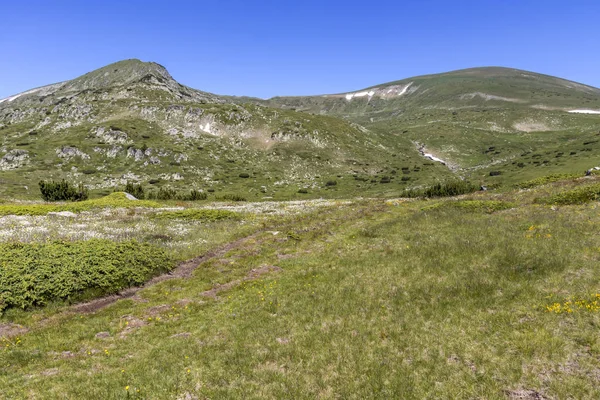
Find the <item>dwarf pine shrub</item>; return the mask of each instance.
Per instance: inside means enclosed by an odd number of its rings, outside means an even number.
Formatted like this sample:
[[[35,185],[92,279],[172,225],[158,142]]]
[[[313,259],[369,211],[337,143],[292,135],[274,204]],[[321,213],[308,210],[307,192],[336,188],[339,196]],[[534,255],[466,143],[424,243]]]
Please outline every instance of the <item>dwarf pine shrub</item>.
[[[40,243],[0,243],[0,311],[11,307],[26,308],[34,306],[41,306],[53,301],[76,300],[116,293],[124,288],[141,285],[153,276],[171,270],[174,264],[164,249],[148,244],[134,241],[116,242],[108,240],[93,239],[85,241],[65,242],[61,241]]]
[[[40,180],[39,185],[42,198],[46,201],[78,201],[87,200],[89,195],[88,189],[81,183],[76,187],[72,185],[64,179],[60,182]]]

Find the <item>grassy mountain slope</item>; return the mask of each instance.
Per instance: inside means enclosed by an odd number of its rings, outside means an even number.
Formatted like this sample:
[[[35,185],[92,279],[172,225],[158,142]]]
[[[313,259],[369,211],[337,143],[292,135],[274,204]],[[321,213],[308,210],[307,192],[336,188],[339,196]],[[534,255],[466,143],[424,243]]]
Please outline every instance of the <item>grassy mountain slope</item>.
[[[226,98],[188,88],[176,82],[161,65],[126,59],[69,81],[26,92],[0,102],[0,194],[18,196],[34,196],[38,179],[59,178],[83,182],[92,189],[107,191],[130,180],[144,183],[160,181],[155,186],[165,185],[212,190],[218,193],[234,192],[243,196],[285,198],[305,196],[296,192],[305,188],[308,196],[340,196],[357,188],[373,193],[385,193],[389,186],[378,184],[384,173],[393,180],[394,173],[404,166],[417,167],[425,182],[434,175],[449,175],[448,171],[438,166],[423,167],[423,160],[414,152],[408,156],[398,156],[394,146],[386,147],[382,136],[341,119],[267,107],[251,103],[235,104]],[[325,186],[326,182],[335,180],[337,185]]]
[[[36,183],[41,179],[62,178],[87,184],[94,192],[106,192],[131,180],[153,187],[166,186],[209,190],[217,196],[233,192],[244,197],[286,199],[310,196],[397,195],[403,188],[423,185],[457,176],[495,187],[554,173],[580,173],[599,164],[600,152],[600,114],[568,112],[575,110],[600,110],[600,89],[553,77],[509,68],[477,68],[399,80],[349,93],[306,97],[281,97],[265,100],[219,96],[180,85],[160,64],[126,60],[98,69],[76,79],[35,89],[0,101],[0,196],[37,197]],[[445,161],[446,165],[430,160],[431,156]]]
[[[515,69],[492,67],[469,69],[440,74],[421,76],[375,86],[354,92],[334,95],[299,97],[278,97],[268,100],[265,104],[320,114],[335,115],[361,124],[371,130],[388,136],[390,142],[409,152],[416,146],[423,146],[425,150],[455,166],[460,174],[487,183],[513,182],[528,177],[561,171],[578,172],[597,166],[600,153],[599,137],[600,129],[600,115],[596,114],[568,112],[575,110],[600,111],[600,89],[553,77]],[[489,178],[491,171],[502,173]]]

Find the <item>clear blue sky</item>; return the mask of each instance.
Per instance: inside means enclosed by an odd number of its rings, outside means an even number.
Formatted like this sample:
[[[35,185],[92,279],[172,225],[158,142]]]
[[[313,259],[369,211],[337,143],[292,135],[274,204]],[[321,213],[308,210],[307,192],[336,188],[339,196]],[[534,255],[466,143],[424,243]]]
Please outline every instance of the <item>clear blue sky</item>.
[[[120,59],[135,58],[163,64],[177,80],[189,86],[214,93],[263,97],[343,92],[417,75],[470,67],[495,65],[519,68],[558,76],[600,87],[600,0],[531,0],[472,0],[318,1],[154,0],[3,0],[0,11],[0,98],[35,87],[72,78]]]

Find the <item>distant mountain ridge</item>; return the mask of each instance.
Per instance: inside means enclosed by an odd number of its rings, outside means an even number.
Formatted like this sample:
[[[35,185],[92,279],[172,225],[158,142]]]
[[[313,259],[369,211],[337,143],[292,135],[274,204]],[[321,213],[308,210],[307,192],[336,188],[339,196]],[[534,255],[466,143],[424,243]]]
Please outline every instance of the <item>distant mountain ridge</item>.
[[[306,196],[344,196],[356,194],[391,195],[406,187],[422,185],[458,176],[494,185],[544,173],[576,171],[593,166],[600,149],[596,149],[600,106],[600,89],[551,76],[503,67],[482,67],[403,79],[351,92],[316,96],[276,97],[267,100],[218,95],[193,89],[177,82],[162,65],[133,59],[116,62],[71,80],[37,88],[0,100],[0,195],[32,196],[38,179],[62,178],[83,182],[96,191],[105,191],[129,181],[220,192],[235,192],[254,197],[299,198]]]

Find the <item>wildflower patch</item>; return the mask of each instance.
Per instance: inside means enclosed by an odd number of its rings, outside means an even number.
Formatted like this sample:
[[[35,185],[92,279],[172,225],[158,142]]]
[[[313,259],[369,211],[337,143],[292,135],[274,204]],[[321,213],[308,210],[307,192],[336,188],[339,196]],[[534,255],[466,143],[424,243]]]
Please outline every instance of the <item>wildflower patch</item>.
[[[545,306],[545,311],[550,313],[561,314],[565,313],[588,312],[600,312],[600,294],[595,294],[586,299],[568,299],[562,302],[555,302],[551,304]]]

